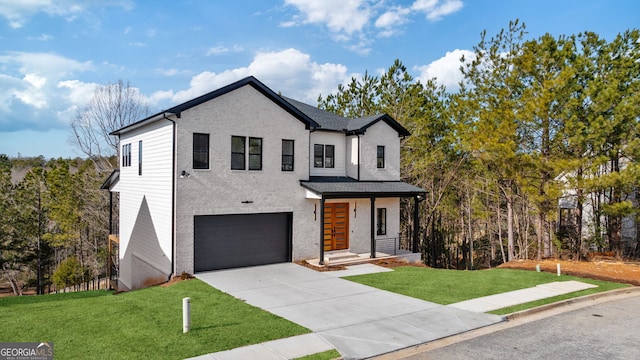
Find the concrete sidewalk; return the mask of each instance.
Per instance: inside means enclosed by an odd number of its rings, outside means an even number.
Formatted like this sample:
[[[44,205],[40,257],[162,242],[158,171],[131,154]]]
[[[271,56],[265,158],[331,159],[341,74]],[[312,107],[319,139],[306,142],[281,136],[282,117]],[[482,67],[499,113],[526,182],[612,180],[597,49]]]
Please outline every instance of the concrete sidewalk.
[[[584,289],[586,284],[574,281],[553,283],[445,306],[377,289],[338,278],[340,277],[392,270],[369,264],[349,266],[346,270],[330,272],[319,272],[289,263],[195,274],[198,278],[221,290],[258,307],[306,327],[315,333],[292,337],[201,356],[193,359],[290,359],[325,351],[335,348],[347,359],[367,358],[435,340],[504,321],[504,317],[483,313],[495,307],[499,308]]]
[[[469,300],[448,305],[459,309],[481,313],[488,312],[516,305],[570,293],[597,287],[596,285],[575,281],[562,281],[538,285],[534,287],[483,297]]]

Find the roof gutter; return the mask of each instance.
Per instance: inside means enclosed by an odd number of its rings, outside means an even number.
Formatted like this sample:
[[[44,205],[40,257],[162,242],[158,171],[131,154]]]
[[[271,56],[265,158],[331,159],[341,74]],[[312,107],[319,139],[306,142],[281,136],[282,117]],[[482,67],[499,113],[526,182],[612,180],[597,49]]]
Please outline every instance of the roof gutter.
[[[171,272],[169,275],[168,280],[171,280],[172,276],[176,273],[175,264],[176,253],[175,246],[175,235],[176,231],[175,227],[176,221],[175,222],[176,214],[175,204],[176,202],[176,181],[177,167],[176,160],[177,162],[176,150],[177,134],[176,129],[177,125],[175,121],[171,119],[166,116],[167,112],[162,112],[162,119],[169,120],[172,124],[172,137],[173,135],[172,144],[172,193],[171,202],[172,200],[171,209],[172,214],[171,217],[172,224],[171,229],[171,246],[172,250],[171,267]],[[168,113],[172,115],[176,115],[177,114]]]

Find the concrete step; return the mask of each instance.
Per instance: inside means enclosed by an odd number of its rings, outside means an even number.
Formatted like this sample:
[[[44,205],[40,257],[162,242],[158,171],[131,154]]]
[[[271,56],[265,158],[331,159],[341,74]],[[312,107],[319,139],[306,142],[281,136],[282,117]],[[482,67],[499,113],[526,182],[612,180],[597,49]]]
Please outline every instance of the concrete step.
[[[340,253],[328,255],[326,257],[328,261],[341,261],[353,259],[357,259],[359,258],[358,254],[347,252],[345,253]]]

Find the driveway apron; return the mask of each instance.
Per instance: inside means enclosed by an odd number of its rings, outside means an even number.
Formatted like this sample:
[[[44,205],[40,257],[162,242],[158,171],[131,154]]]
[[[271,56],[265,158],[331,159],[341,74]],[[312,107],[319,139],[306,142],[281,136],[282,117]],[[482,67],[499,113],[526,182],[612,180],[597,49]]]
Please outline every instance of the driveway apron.
[[[382,354],[503,321],[502,317],[490,314],[478,313],[441,305],[355,283],[291,263],[283,263],[263,266],[198,273],[196,277],[216,288],[248,303],[301,325],[317,333],[338,349],[345,359],[360,359]]]

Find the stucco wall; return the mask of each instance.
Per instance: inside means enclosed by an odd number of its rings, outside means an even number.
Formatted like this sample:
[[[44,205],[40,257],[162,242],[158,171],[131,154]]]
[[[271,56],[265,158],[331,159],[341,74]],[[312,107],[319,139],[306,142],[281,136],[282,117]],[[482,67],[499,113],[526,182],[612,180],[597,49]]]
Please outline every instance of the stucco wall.
[[[381,181],[379,180],[392,181],[400,180],[400,139],[397,132],[381,120],[367,129],[364,135],[360,136],[360,159],[361,163],[360,174],[360,181],[370,180]],[[385,146],[385,168],[377,169],[377,145]]]
[[[299,258],[298,253],[315,241],[309,234],[313,227],[313,209],[298,181],[309,177],[308,151],[309,147],[309,133],[302,122],[295,118],[250,86],[246,86],[184,111],[178,121],[177,172],[186,171],[192,176],[185,178],[178,178],[177,185],[176,262],[178,273],[182,271],[193,273],[193,252],[194,230],[193,216],[202,215],[293,212],[293,259]],[[231,170],[231,136],[259,137],[263,139],[262,170]],[[194,132],[210,134],[210,170],[192,169],[192,137]],[[283,139],[294,139],[294,172],[281,171],[281,148]]]

